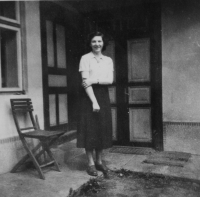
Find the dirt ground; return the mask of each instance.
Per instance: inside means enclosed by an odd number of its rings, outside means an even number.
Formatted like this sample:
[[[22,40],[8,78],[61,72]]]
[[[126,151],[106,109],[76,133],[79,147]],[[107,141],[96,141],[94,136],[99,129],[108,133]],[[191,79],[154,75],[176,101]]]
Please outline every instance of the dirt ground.
[[[117,171],[109,173],[109,177],[99,177],[92,179],[88,182],[75,191],[71,190],[68,197],[200,197],[200,181],[193,180],[174,177],[165,176],[163,175],[149,174],[129,171],[122,169]]]

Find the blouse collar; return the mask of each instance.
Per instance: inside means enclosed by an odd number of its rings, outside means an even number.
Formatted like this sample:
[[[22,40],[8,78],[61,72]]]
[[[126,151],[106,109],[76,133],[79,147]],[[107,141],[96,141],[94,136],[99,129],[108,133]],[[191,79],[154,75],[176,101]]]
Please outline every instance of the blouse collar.
[[[96,60],[96,56],[92,53],[94,52],[90,52],[91,56],[91,58],[95,58]],[[104,55],[102,53],[99,58],[102,59],[104,59]]]

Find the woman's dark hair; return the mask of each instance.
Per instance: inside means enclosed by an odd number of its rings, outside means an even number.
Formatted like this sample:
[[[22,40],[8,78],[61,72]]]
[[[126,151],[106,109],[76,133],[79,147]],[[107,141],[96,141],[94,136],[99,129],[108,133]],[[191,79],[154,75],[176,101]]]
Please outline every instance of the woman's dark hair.
[[[108,44],[108,41],[103,33],[96,31],[97,32],[93,32],[88,35],[87,40],[87,46],[90,50],[91,48],[91,40],[96,36],[101,36],[104,44],[102,50],[103,51],[105,51]]]

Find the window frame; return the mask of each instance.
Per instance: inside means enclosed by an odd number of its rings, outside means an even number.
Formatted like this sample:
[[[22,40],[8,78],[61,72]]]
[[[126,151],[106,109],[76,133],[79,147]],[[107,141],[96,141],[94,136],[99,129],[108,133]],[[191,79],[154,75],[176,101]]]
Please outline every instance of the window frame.
[[[22,42],[21,44],[22,36],[22,31],[20,23],[20,7],[19,2],[15,2],[16,14],[16,20],[12,19],[2,16],[0,16],[0,28],[2,28],[15,31],[16,33],[16,37],[17,49],[16,54],[17,52],[17,68],[18,74],[17,72],[18,83],[18,87],[2,87],[1,80],[2,80],[1,69],[1,60],[0,63],[0,93],[18,92],[22,92],[23,90],[23,86],[22,71]],[[0,60],[1,58],[1,53],[0,55]]]
[[[3,21],[5,21],[13,23],[20,24],[20,13],[19,2],[16,1],[15,3],[16,13],[16,21],[15,19],[7,18],[9,17],[0,16],[0,19]]]

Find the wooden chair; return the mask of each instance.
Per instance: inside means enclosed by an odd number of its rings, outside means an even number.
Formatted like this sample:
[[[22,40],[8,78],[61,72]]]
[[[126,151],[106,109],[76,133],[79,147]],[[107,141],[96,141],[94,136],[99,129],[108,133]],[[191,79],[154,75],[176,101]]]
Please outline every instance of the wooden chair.
[[[58,164],[55,159],[50,149],[50,146],[57,141],[59,137],[65,133],[65,131],[53,131],[41,130],[38,123],[37,118],[35,119],[33,115],[33,107],[31,99],[10,99],[12,111],[13,116],[17,131],[24,147],[26,150],[28,154],[23,157],[14,167],[11,171],[12,173],[16,172],[19,168],[23,164],[30,158],[38,172],[41,179],[45,179],[42,169],[43,167],[54,164],[55,167],[57,171],[60,171]],[[24,128],[21,128],[21,127],[18,120],[20,114],[27,114],[30,118],[30,123],[31,125]],[[35,147],[32,150],[29,146],[27,142],[27,138],[32,138],[37,139],[39,140],[39,144]],[[43,154],[45,154],[49,157],[50,161],[45,161],[42,164],[39,160]]]

